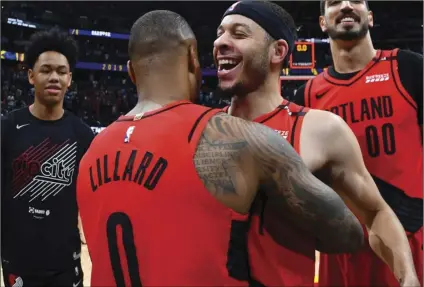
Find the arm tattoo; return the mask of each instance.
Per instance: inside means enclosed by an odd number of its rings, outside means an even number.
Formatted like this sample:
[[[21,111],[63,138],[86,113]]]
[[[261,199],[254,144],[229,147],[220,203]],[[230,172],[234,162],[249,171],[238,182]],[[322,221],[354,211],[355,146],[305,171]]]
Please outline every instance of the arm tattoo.
[[[237,118],[224,114],[219,114],[211,118],[200,139],[194,160],[198,173],[210,192],[221,194],[239,194],[252,185],[257,189],[261,185],[261,192],[265,192],[270,199],[270,207],[275,209],[284,217],[292,221],[298,226],[318,238],[318,242],[325,241],[331,246],[324,251],[328,252],[338,251],[341,247],[345,251],[350,251],[345,248],[356,248],[362,244],[363,238],[363,232],[358,220],[349,210],[338,195],[329,187],[324,184],[311,174],[299,156],[287,141],[274,131],[262,125]],[[255,169],[256,182],[253,178],[252,174],[246,175],[245,171]],[[245,167],[252,164],[252,169]],[[351,244],[355,239],[357,244]]]
[[[210,122],[207,128],[200,138],[194,159],[196,168],[200,177],[209,191],[216,194],[236,193],[236,188],[234,178],[240,170],[237,164],[240,159],[240,151],[246,148],[247,142],[243,139],[235,137],[232,133],[231,127],[218,116],[215,116]],[[219,136],[210,136],[214,134]]]

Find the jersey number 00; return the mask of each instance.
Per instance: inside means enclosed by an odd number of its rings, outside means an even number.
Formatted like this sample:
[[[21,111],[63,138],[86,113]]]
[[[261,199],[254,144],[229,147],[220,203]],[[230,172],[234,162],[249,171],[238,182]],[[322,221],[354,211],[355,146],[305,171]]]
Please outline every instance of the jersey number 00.
[[[396,152],[394,128],[391,123],[387,123],[382,126],[380,130],[375,126],[371,125],[366,127],[365,130],[366,139],[367,143],[367,147],[368,153],[370,157],[378,157],[382,152],[387,155],[392,155]],[[382,146],[382,151],[380,150]]]

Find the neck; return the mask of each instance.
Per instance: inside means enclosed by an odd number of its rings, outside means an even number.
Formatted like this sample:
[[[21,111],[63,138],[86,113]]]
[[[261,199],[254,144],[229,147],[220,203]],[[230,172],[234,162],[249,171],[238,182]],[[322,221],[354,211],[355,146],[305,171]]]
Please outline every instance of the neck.
[[[40,103],[35,98],[34,104],[30,106],[30,111],[33,116],[39,119],[48,121],[52,121],[60,119],[63,116],[64,112],[63,105],[61,104],[55,105],[51,107],[44,105]]]
[[[242,118],[246,120],[253,120],[258,117],[262,115],[270,112],[277,108],[281,103],[283,99],[281,95],[279,81],[279,75],[277,75],[272,77],[268,77],[264,84],[258,89],[248,94],[244,95],[237,95],[232,98],[231,105],[228,112],[232,115],[238,117]]]
[[[160,108],[173,102],[190,99],[190,95],[189,82],[188,77],[184,78],[185,73],[179,72],[179,69],[168,69],[168,71],[155,72],[151,72],[147,75],[141,75],[136,77],[143,80],[137,81],[138,104],[126,115],[133,115],[148,112]]]
[[[354,41],[330,40],[330,44],[334,66],[335,70],[340,73],[351,73],[359,71],[363,69],[376,55],[376,51],[373,46],[369,32],[365,37],[359,40]]]

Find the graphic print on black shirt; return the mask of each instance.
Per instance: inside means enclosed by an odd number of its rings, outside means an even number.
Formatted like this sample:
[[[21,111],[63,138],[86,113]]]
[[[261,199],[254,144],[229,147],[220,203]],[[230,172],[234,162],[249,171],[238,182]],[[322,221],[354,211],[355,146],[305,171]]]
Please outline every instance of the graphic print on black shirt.
[[[69,139],[60,144],[53,143],[50,138],[47,138],[39,144],[31,146],[18,157],[13,160],[12,167],[12,184],[11,189],[14,199],[20,197],[24,197],[30,202],[36,200],[45,201],[51,196],[55,196],[59,193],[66,187],[72,185],[72,179],[75,169],[77,153],[77,141],[71,142]],[[30,206],[29,211],[34,217],[39,218],[50,215],[50,210],[39,210]]]

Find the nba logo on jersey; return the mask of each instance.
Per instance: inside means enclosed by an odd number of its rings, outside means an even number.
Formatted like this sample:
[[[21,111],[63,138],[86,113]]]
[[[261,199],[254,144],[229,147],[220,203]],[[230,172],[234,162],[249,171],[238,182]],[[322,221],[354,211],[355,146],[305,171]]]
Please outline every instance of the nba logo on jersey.
[[[126,134],[124,140],[125,143],[129,143],[130,139],[131,136],[135,128],[135,126],[131,126],[127,129]]]

